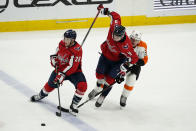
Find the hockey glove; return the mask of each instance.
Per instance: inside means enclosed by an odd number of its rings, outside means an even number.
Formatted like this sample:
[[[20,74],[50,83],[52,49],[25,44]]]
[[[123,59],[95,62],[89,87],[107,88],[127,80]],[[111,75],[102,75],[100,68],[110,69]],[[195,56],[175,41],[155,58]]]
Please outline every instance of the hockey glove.
[[[128,63],[123,63],[120,67],[120,72],[118,73],[116,78],[115,79],[118,84],[119,84],[124,81],[124,78],[126,74],[126,72],[129,67],[127,64]]]
[[[137,63],[135,64],[139,66],[144,66],[145,64],[143,59],[139,59]]]
[[[65,74],[61,72],[60,71],[54,80],[54,84],[62,84],[65,78]]]
[[[120,71],[115,79],[118,84],[119,84],[124,81],[124,78],[126,74],[125,73]]]
[[[59,65],[58,62],[57,55],[50,55],[50,58],[51,64],[54,68],[55,67]]]
[[[108,8],[104,8],[102,9],[101,10],[101,14],[105,15],[109,15],[109,9]]]

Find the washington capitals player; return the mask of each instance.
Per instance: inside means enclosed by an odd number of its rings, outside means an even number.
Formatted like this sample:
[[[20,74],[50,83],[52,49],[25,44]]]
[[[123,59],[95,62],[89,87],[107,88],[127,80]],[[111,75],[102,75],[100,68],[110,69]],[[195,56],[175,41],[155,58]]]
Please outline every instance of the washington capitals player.
[[[76,32],[73,30],[67,30],[64,34],[64,39],[60,41],[59,45],[55,54],[50,56],[51,61],[51,65],[56,68],[55,69],[51,74],[51,75],[48,81],[45,85],[41,90],[40,93],[31,97],[31,101],[34,102],[39,101],[47,96],[52,91],[56,88],[58,88],[58,87],[57,83],[62,84],[64,80],[68,80],[74,85],[76,90],[75,91],[70,108],[70,109],[74,114],[78,113],[78,111],[77,106],[87,89],[87,84],[86,79],[82,71],[81,65],[82,57],[82,49],[80,45],[75,41],[76,37]]]
[[[115,12],[110,12],[108,8],[104,8],[102,5],[98,5],[98,10],[100,10],[103,15],[108,15],[111,19],[111,23],[107,38],[106,40],[101,46],[102,53],[99,59],[98,64],[96,70],[97,85],[88,95],[89,99],[93,98],[96,94],[102,90],[102,89],[107,88],[112,85],[115,81],[115,78],[119,75],[125,76],[126,70],[123,63],[128,60],[131,64],[135,64],[138,60],[138,58],[132,46],[131,42],[129,38],[125,32],[125,28],[121,24],[121,19],[119,14]],[[96,107],[100,107],[111,88],[109,88],[109,89],[101,94],[97,100],[95,104]],[[123,70],[120,69],[121,66]]]
[[[132,43],[134,49],[139,58],[139,60],[133,65],[129,63],[125,63],[127,69],[128,68],[130,70],[126,75],[126,81],[124,85],[123,91],[120,98],[120,106],[125,108],[127,99],[129,96],[130,92],[134,89],[135,83],[138,79],[140,74],[141,68],[141,66],[144,66],[148,61],[147,48],[147,44],[143,41],[141,39],[141,33],[137,31],[133,30],[130,36],[129,37]],[[117,76],[116,79],[117,83],[119,83],[119,84],[124,81],[124,77]],[[108,94],[110,92],[109,90]]]

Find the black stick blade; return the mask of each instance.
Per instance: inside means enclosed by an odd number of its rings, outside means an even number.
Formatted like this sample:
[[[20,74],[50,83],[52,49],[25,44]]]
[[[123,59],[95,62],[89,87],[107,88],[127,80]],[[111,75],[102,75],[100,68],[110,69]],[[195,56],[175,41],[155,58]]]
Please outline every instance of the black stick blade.
[[[69,110],[69,109],[58,106],[57,105],[57,109],[62,111],[63,112],[67,112],[68,114]]]
[[[56,116],[59,116],[60,118],[61,114],[62,113],[57,112],[56,111]]]

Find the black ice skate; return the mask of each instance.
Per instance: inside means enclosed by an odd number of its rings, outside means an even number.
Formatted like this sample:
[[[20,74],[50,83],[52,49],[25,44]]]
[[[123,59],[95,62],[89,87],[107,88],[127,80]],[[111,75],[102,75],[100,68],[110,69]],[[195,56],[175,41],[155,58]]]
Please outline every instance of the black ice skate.
[[[35,102],[39,101],[44,98],[45,97],[43,97],[38,94],[39,95],[34,95],[29,99],[33,102]]]
[[[103,85],[97,82],[96,84],[97,86],[88,94],[88,98],[91,99],[93,99],[96,95],[98,93],[102,91],[103,90],[102,86],[103,88]]]
[[[100,95],[95,104],[96,107],[100,107],[102,104],[105,98],[104,96]]]
[[[48,94],[43,93],[42,89],[41,91],[38,95],[34,95],[30,98],[31,102],[35,102],[39,101],[49,95],[46,95]]]
[[[94,89],[88,94],[88,98],[90,99],[93,99],[98,92]]]
[[[76,104],[72,103],[70,106],[70,113],[74,115],[75,117],[79,112]]]
[[[126,97],[122,95],[121,96],[120,101],[120,105],[121,107],[125,107],[126,105],[127,97]]]

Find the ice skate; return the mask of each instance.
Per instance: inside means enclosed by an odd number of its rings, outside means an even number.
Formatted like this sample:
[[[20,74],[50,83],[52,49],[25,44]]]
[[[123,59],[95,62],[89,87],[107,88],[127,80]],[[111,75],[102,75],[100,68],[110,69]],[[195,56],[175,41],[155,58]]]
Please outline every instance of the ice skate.
[[[34,95],[30,98],[31,102],[35,102],[39,101],[45,97],[47,96],[41,96],[39,93],[38,95]]]
[[[35,95],[34,95],[30,98],[31,102],[35,102],[39,101],[49,95],[47,94],[45,94],[42,89],[39,94]]]
[[[103,84],[101,84],[97,82],[96,84],[98,85],[88,94],[88,98],[91,99],[93,99],[96,95],[98,93],[102,91],[103,89]]]
[[[120,101],[120,105],[121,107],[125,107],[126,105],[127,97],[126,97],[122,95],[121,96]]]
[[[93,99],[98,92],[98,90],[97,92],[94,88],[88,95],[89,100],[90,99]]]
[[[79,113],[78,109],[76,104],[72,103],[70,106],[70,113],[75,116]]]
[[[105,98],[104,96],[100,95],[95,104],[96,107],[100,107],[102,104]]]

